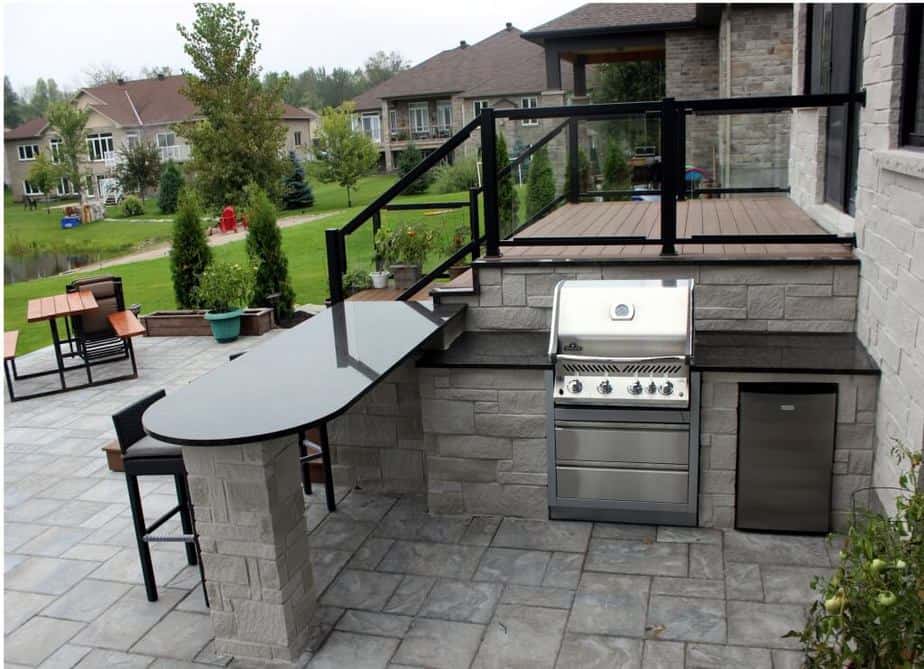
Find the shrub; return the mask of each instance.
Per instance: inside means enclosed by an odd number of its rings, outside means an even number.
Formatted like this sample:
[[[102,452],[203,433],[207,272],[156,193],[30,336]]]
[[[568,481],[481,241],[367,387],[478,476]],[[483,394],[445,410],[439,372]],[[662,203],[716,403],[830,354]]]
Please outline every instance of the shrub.
[[[246,264],[217,261],[210,264],[202,274],[197,288],[195,292],[199,303],[202,307],[210,311],[219,313],[232,311],[246,307],[253,293],[254,277],[253,270]]]
[[[305,178],[305,172],[301,163],[297,158],[294,152],[290,152],[289,156],[290,166],[289,172],[285,178],[283,186],[283,208],[287,210],[308,208],[314,205],[314,197],[311,187]]]
[[[862,668],[910,668],[924,665],[924,635],[921,630],[924,619],[924,492],[918,484],[922,456],[897,444],[893,450],[900,467],[909,467],[899,477],[900,493],[896,501],[896,513],[892,518],[860,511],[851,524],[846,542],[840,553],[840,565],[830,579],[816,578],[811,585],[820,597],[811,606],[805,628],[800,632],[793,631],[785,636],[799,638],[806,656],[806,667],[823,669]]]
[[[478,175],[477,162],[474,158],[459,157],[452,164],[443,163],[434,168],[435,175],[432,189],[437,193],[452,193],[467,190],[478,186]]]
[[[547,149],[543,146],[533,154],[529,169],[527,181],[526,208],[527,219],[531,218],[551,202],[555,197],[556,189],[554,176],[548,154]]]
[[[361,291],[372,287],[372,281],[368,270],[358,270],[352,270],[344,274],[343,281],[344,290],[348,296]]]
[[[199,279],[211,260],[211,253],[201,224],[198,200],[192,191],[184,189],[179,196],[177,211],[173,226],[172,246],[170,256],[171,273],[177,307],[186,309],[195,308],[197,304],[196,288],[199,284]]]
[[[422,266],[428,253],[434,244],[434,235],[431,231],[418,224],[407,224],[394,229],[383,227],[377,233],[375,239],[375,247],[376,253],[386,264],[393,265],[397,264]]]
[[[278,316],[283,319],[289,318],[294,312],[294,292],[289,278],[287,258],[282,248],[281,231],[277,225],[277,217],[275,208],[264,191],[252,183],[245,190],[248,199],[247,216],[249,227],[246,244],[248,255],[252,264],[256,266],[256,273],[252,306],[272,306],[271,300],[266,296],[277,294],[276,307]]]
[[[622,144],[611,138],[607,143],[603,171],[603,181],[604,189],[620,189],[626,187],[629,177],[628,165],[626,159],[625,150]]]
[[[448,258],[457,252],[470,241],[471,229],[467,226],[458,226],[442,239],[441,245],[441,249],[444,255]]]
[[[398,158],[397,170],[400,177],[406,176],[424,157],[421,151],[411,142]],[[419,194],[425,192],[431,184],[433,179],[432,170],[427,170],[408,186],[404,189],[403,193],[408,195],[415,194]]]
[[[518,220],[519,199],[514,186],[513,172],[510,171],[498,181],[498,218],[501,231],[505,236],[513,231]],[[496,169],[500,170],[508,165],[509,161],[505,138],[503,133],[499,133],[497,137],[496,152]]]
[[[168,161],[164,166],[160,176],[158,199],[158,206],[161,212],[165,214],[172,214],[176,212],[177,208],[178,198],[184,182],[182,173],[178,165],[172,161]]]
[[[123,215],[126,217],[138,216],[144,214],[144,207],[142,201],[137,197],[133,195],[128,195],[123,201],[122,205]]]
[[[585,152],[579,148],[578,151],[578,162],[579,166],[578,185],[579,192],[589,192],[592,188],[592,176],[590,170],[590,163]],[[566,167],[566,172],[565,183],[570,186],[572,181],[573,167],[569,151]]]

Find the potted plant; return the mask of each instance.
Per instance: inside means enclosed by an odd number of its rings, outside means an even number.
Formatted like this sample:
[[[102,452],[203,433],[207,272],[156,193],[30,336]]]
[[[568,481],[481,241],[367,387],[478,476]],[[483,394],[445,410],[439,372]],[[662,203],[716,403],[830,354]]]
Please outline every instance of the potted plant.
[[[363,270],[353,270],[345,273],[343,281],[344,290],[347,296],[353,295],[369,288],[372,286],[371,275]]]
[[[407,224],[394,229],[383,227],[376,233],[375,244],[376,252],[388,266],[391,273],[395,279],[396,288],[403,290],[411,287],[419,280],[422,266],[428,253],[433,246],[434,240],[433,233],[419,224]]]
[[[469,228],[465,226],[459,226],[448,235],[443,241],[443,246],[442,250],[445,256],[449,257],[455,254],[466,245],[469,241],[468,237],[470,233]],[[466,262],[458,261],[457,263],[449,267],[447,271],[450,279],[455,279],[467,270],[469,266]]]
[[[201,276],[196,293],[199,304],[207,310],[204,318],[209,322],[214,338],[222,344],[236,340],[240,333],[240,322],[244,307],[249,303],[253,293],[254,277],[253,271],[247,264],[220,262],[211,262]]]
[[[372,287],[375,289],[383,289],[387,287],[387,281],[390,275],[388,271],[384,270],[377,270],[370,273],[369,276],[372,282]]]

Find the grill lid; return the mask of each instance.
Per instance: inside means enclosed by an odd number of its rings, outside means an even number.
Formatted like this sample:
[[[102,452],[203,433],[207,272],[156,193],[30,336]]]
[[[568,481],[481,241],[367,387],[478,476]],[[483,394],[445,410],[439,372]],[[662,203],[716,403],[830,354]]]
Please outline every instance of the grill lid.
[[[568,280],[560,282],[555,289],[549,354],[553,359],[559,354],[584,357],[635,358],[666,356],[688,356],[692,354],[692,279],[670,280]]]

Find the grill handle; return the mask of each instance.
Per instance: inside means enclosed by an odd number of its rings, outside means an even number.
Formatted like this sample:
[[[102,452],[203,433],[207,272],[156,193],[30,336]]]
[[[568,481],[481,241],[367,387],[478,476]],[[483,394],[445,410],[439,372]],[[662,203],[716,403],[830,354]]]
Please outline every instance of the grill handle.
[[[557,354],[556,359],[560,361],[585,362],[608,363],[632,363],[649,362],[672,361],[686,363],[688,357],[684,355],[678,355],[635,357],[612,357],[586,356],[566,354]]]

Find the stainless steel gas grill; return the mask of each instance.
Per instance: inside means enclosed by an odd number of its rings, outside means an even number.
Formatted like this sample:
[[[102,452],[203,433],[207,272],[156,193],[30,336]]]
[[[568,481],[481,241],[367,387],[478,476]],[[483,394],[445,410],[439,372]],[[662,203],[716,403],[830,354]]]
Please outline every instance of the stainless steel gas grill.
[[[561,281],[555,289],[549,353],[555,369],[549,373],[549,500],[551,517],[562,518],[687,525],[697,525],[699,405],[699,375],[690,371],[693,336],[693,280],[619,280]]]

